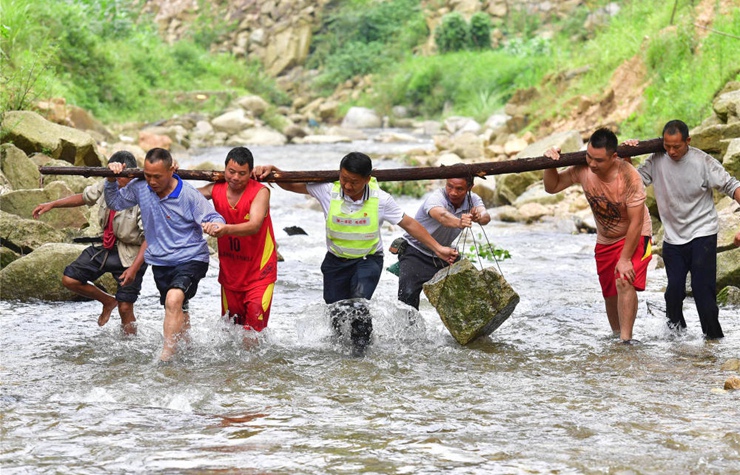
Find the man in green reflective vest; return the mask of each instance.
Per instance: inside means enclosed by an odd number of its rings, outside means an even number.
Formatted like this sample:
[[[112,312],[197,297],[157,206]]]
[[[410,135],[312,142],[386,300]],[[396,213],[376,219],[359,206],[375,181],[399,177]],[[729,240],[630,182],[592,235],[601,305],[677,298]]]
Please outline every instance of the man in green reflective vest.
[[[326,303],[330,304],[351,299],[371,299],[379,281],[383,267],[383,246],[380,233],[381,224],[385,221],[398,225],[432,251],[441,259],[450,263],[454,262],[458,254],[456,250],[439,244],[424,227],[404,212],[388,193],[380,189],[375,178],[371,177],[372,161],[367,155],[359,152],[352,152],[344,156],[340,164],[339,181],[332,183],[278,183],[281,188],[294,192],[311,195],[319,201],[326,218],[326,241],[328,250],[321,267],[323,278],[323,295]],[[355,354],[362,355],[369,343],[372,331],[372,322],[365,306],[360,301],[347,301],[348,312],[333,312],[333,325],[338,331],[341,324],[339,315],[350,315],[350,333]],[[263,180],[269,173],[282,171],[272,165],[254,167],[254,177]]]

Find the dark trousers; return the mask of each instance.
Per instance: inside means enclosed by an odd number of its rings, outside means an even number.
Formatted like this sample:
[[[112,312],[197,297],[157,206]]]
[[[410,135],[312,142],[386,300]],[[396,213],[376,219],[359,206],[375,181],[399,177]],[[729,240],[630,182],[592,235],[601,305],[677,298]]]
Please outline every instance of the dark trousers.
[[[363,298],[370,300],[379,282],[383,266],[383,255],[368,255],[363,258],[351,259],[340,258],[328,252],[321,266],[323,277],[323,294],[325,302],[329,304],[342,300],[356,298]]]
[[[668,282],[665,294],[666,306],[666,313],[671,326],[686,328],[682,307],[686,295],[685,286],[687,274],[691,272],[691,286],[703,333],[708,339],[715,339],[724,337],[718,318],[719,311],[716,299],[716,260],[717,234],[709,236],[700,237],[682,245],[674,245],[664,242],[662,255],[664,259]]]
[[[449,266],[449,264],[436,257],[431,257],[424,254],[409,244],[399,258],[399,276],[398,299],[418,310],[420,301],[420,294],[423,288],[423,284],[432,279],[437,272],[445,267]]]
[[[327,252],[321,267],[324,286],[324,299],[327,304],[331,304],[341,301],[346,301],[333,307],[331,311],[332,326],[337,334],[341,334],[344,326],[349,326],[350,337],[357,355],[362,355],[370,341],[372,330],[372,322],[369,310],[364,303],[347,301],[349,299],[365,299],[370,300],[379,282],[383,266],[383,255],[368,255],[363,258],[351,259],[341,258]]]

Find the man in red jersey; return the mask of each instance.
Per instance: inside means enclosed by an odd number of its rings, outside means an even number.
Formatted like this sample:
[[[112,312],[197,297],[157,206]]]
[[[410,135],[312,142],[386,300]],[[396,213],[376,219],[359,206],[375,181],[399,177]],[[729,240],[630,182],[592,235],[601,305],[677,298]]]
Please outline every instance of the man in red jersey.
[[[215,208],[224,218],[227,224],[205,223],[202,229],[208,234],[218,238],[218,250],[220,266],[218,279],[222,290],[222,314],[227,315],[234,323],[259,332],[268,325],[274,286],[277,279],[277,254],[272,223],[269,212],[269,189],[250,177],[254,165],[253,154],[246,147],[237,147],[228,152],[225,162],[225,182],[210,184],[199,189],[207,199],[212,199]]]

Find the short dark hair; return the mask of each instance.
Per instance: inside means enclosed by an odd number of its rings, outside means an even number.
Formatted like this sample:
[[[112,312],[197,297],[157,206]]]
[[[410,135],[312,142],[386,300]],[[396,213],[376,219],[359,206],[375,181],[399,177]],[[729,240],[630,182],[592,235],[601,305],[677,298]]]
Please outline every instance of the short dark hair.
[[[598,149],[605,148],[608,154],[612,154],[616,152],[618,140],[614,132],[606,128],[600,128],[593,133],[590,138],[588,143],[594,148]]]
[[[254,162],[253,155],[249,149],[245,147],[235,147],[229,151],[226,157],[225,162],[227,166],[229,161],[233,161],[237,164],[242,166],[246,164],[248,165],[251,171],[254,167]]]
[[[114,153],[109,159],[109,163],[124,163],[127,169],[138,168],[137,162],[135,158],[131,152],[123,150]]]
[[[166,167],[169,168],[172,166],[173,162],[172,156],[168,150],[161,148],[153,148],[148,151],[146,155],[145,160],[153,164],[160,161],[164,162]]]
[[[372,162],[369,156],[360,152],[351,152],[343,157],[340,163],[340,170],[344,169],[349,172],[357,174],[363,177],[367,177],[371,175],[372,171]]]
[[[666,133],[670,135],[675,135],[676,133],[680,133],[683,141],[686,141],[689,137],[689,130],[687,124],[680,120],[671,120],[664,125],[663,131],[661,136],[664,136]]]

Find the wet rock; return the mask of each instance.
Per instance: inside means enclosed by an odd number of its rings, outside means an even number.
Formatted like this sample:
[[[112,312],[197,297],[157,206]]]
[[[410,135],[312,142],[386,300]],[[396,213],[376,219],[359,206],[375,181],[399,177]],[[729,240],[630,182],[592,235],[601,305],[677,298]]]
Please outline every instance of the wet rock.
[[[26,153],[12,144],[0,144],[0,168],[8,181],[10,186],[13,190],[17,190],[25,188],[35,188],[39,186],[39,182],[40,174],[36,165],[26,154]]]
[[[105,159],[99,152],[93,138],[87,133],[68,127],[49,122],[37,113],[28,111],[10,111],[5,113],[0,127],[6,130],[7,134],[4,140],[12,143],[29,155],[33,153],[45,153],[54,158],[61,159],[78,166],[101,166]]]
[[[33,299],[38,299],[54,301],[67,301],[81,299],[77,295],[65,288],[61,283],[64,268],[76,259],[87,246],[74,244],[49,243],[42,246],[33,252],[12,262],[0,271],[0,286],[3,290],[0,300],[16,300],[27,301]],[[108,273],[107,278],[95,283],[100,287],[112,292],[116,291],[116,283]]]
[[[468,259],[463,259],[448,268],[442,269],[428,282],[423,285],[424,293],[437,310],[444,324],[458,343],[464,345],[482,336],[488,335],[497,329],[513,312],[519,301],[519,296],[500,274],[492,266],[479,271]]]
[[[740,377],[734,376],[728,377],[724,384],[724,389],[727,390],[735,390],[740,389]]]
[[[736,358],[732,358],[722,364],[721,369],[721,370],[726,371],[740,371],[740,359]]]

